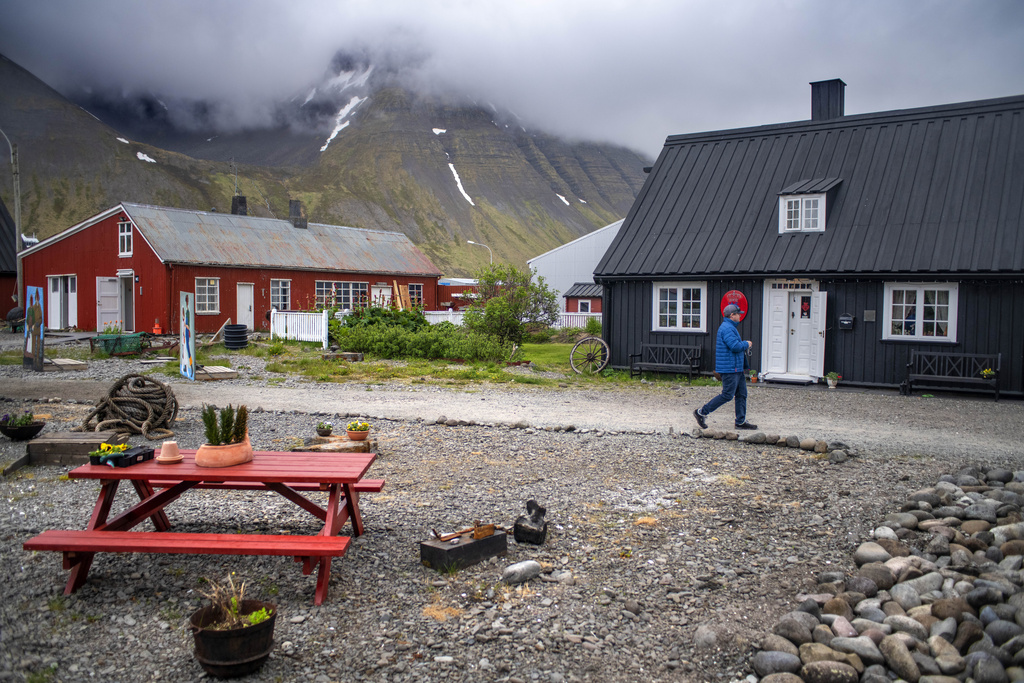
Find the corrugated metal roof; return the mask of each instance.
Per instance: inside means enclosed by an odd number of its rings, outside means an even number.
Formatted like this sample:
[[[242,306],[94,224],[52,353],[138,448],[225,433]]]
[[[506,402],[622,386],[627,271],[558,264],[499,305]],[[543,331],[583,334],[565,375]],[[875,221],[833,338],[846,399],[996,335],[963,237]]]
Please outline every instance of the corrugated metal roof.
[[[779,195],[816,194],[827,192],[843,181],[838,178],[825,178],[821,179],[801,180],[780,190]]]
[[[595,270],[596,280],[740,274],[785,276],[822,273],[855,274],[1021,274],[1024,270],[1024,95],[968,103],[669,137],[616,239]],[[812,183],[821,188],[840,178],[842,182],[830,186],[825,232],[778,234],[778,195],[785,190]]]
[[[564,297],[593,298],[599,298],[603,296],[603,285],[592,283],[575,283],[570,289],[565,292]]]
[[[402,233],[309,223],[306,229],[295,228],[288,220],[176,209],[125,203],[122,206],[142,236],[164,262],[198,265],[214,265],[347,272],[359,272],[440,276],[439,269]]]

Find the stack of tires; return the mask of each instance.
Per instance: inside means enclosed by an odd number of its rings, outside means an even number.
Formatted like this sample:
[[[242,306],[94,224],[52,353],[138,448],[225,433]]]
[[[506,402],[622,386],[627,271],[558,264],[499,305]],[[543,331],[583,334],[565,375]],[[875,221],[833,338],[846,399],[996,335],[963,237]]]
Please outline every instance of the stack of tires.
[[[246,348],[248,344],[247,327],[243,324],[230,324],[225,326],[224,333],[224,344],[227,349],[241,349]]]

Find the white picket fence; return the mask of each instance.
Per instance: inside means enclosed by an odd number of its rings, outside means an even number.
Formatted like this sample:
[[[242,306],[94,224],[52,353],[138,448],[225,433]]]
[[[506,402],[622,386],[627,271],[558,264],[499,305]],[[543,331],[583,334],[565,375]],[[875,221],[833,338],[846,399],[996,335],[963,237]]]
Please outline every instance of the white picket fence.
[[[325,350],[328,346],[328,311],[309,312],[283,311],[272,310],[270,324],[271,339],[277,337],[289,340],[320,342]]]

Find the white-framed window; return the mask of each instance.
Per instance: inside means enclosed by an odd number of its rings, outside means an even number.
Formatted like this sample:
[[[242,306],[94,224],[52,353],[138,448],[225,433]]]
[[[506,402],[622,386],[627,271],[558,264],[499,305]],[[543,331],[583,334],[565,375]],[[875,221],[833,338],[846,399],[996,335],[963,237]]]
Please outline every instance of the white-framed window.
[[[957,341],[958,283],[905,283],[891,282],[884,285],[885,309],[883,339],[900,340]]]
[[[219,307],[219,278],[195,278],[195,310],[196,314],[217,314],[220,312]]]
[[[779,233],[800,232],[824,232],[825,228],[826,204],[826,194],[810,194],[808,195],[784,195],[779,197]]]
[[[315,281],[315,293],[317,305],[327,308],[336,307],[345,310],[367,305],[368,298],[368,283],[335,281]]]
[[[133,252],[133,227],[131,221],[120,221],[118,225],[119,256],[131,256]]]
[[[280,280],[272,279],[270,283],[271,295],[271,307],[279,311],[291,310],[290,305],[290,280]]]
[[[653,286],[653,331],[672,331],[705,332],[707,312],[707,282],[655,282]]]
[[[591,313],[591,299],[579,299],[578,302],[578,313]]]
[[[411,306],[415,308],[423,308],[423,284],[419,283],[412,283],[408,285],[409,298]]]

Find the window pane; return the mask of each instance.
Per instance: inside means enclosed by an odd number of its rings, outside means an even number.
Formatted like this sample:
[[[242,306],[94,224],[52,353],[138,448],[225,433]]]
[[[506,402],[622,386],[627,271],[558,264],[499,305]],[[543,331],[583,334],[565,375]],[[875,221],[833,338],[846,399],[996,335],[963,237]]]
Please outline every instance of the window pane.
[[[803,230],[818,230],[818,199],[814,198],[815,199],[804,199],[804,221]]]
[[[799,230],[800,226],[800,200],[787,200],[786,205],[787,209],[786,228],[788,230]]]

